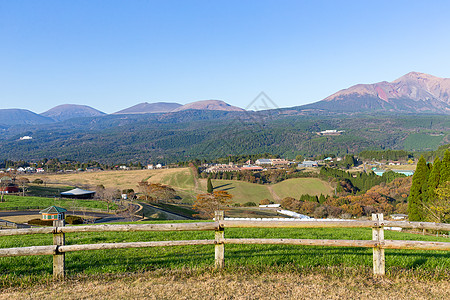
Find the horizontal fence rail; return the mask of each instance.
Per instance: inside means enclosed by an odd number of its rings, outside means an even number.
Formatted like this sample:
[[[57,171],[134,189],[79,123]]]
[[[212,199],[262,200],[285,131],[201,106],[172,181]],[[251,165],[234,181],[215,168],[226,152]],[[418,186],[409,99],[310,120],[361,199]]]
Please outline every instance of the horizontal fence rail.
[[[75,226],[64,226],[64,220],[54,221],[54,226],[50,227],[0,230],[0,236],[5,236],[39,234],[53,234],[53,245],[0,249],[0,257],[28,256],[39,255],[53,255],[53,275],[55,279],[63,279],[65,272],[65,253],[79,251],[156,247],[208,245],[215,245],[215,267],[220,268],[224,267],[225,255],[224,244],[244,244],[248,245],[255,244],[288,245],[340,247],[357,247],[373,249],[374,275],[385,275],[385,267],[384,249],[401,249],[450,251],[450,242],[409,241],[389,240],[384,240],[384,227],[397,227],[409,229],[421,229],[450,231],[450,224],[442,224],[421,222],[383,221],[383,214],[373,214],[372,220],[364,221],[329,221],[325,220],[289,221],[223,220],[223,212],[216,212],[215,222],[179,223],[107,225]],[[372,228],[372,240],[345,240],[311,239],[291,239],[225,238],[224,233],[225,228]],[[146,231],[215,231],[215,239],[207,240],[190,240],[112,243],[72,245],[65,245],[65,234],[70,233],[97,232],[144,232]]]

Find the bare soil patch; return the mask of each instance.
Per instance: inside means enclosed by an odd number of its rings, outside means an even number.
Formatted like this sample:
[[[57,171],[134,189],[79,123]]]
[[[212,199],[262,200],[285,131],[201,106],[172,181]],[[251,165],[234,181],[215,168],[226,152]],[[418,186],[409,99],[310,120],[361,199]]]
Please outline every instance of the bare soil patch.
[[[35,214],[33,215],[27,215],[9,216],[5,216],[0,218],[2,219],[11,222],[20,224],[28,222],[28,221],[33,219],[40,218],[41,215]]]

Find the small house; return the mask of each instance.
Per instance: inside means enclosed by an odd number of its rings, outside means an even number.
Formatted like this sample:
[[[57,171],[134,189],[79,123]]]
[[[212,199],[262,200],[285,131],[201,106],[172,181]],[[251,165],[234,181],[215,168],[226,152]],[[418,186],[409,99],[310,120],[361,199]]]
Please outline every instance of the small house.
[[[318,167],[318,162],[316,161],[312,161],[306,160],[304,161],[297,166],[301,167]]]
[[[39,212],[42,214],[42,220],[64,220],[65,218],[65,212],[67,212],[67,210],[63,208],[55,206],[51,206]]]
[[[255,164],[259,165],[266,164],[270,164],[268,165],[272,164],[272,160],[270,159],[262,159],[264,158],[256,160]]]

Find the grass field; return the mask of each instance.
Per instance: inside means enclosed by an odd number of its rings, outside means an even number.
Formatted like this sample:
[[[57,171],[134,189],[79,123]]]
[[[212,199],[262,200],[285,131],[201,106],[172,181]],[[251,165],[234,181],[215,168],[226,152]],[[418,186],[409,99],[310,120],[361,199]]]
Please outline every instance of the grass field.
[[[333,193],[332,187],[326,182],[316,178],[295,178],[293,179],[289,179],[273,185],[273,189],[276,194],[281,198],[287,197],[289,196],[294,198],[299,199],[301,195],[306,194],[320,196],[320,194],[328,195]]]
[[[0,202],[0,209],[11,208],[17,208],[38,207],[46,207],[54,205],[68,209],[74,207],[86,208],[107,209],[107,203],[102,201],[94,200],[72,199],[47,198],[43,197],[35,197],[25,196],[25,197],[13,195],[5,195],[5,202]],[[110,204],[110,208],[116,208],[116,204]]]
[[[326,195],[332,194],[333,190],[329,184],[317,178],[295,178],[283,181],[273,185],[266,185],[254,184],[242,181],[228,180],[212,180],[213,186],[215,190],[224,190],[233,195],[233,202],[240,203],[253,202],[257,204],[264,199],[268,199],[277,203],[282,199],[289,196],[299,199],[302,194],[319,195],[322,193]],[[206,191],[206,180],[200,180],[203,190]],[[270,189],[272,189],[272,194]]]
[[[189,269],[210,270],[214,264],[214,246],[184,246],[182,247],[166,247],[76,252],[66,254],[66,269],[69,276],[105,274],[131,272],[145,272],[160,269],[170,270]],[[268,268],[273,268],[279,271],[297,269],[326,268],[351,268],[357,270],[363,269],[370,270],[372,263],[372,249],[358,248],[319,247],[279,245],[225,245],[226,266],[228,270],[250,269],[262,272]],[[412,271],[435,280],[450,279],[450,252],[440,251],[386,250],[386,262],[387,274]],[[225,238],[288,238],[339,239],[371,239],[371,229],[256,229],[247,228],[243,229],[225,229]],[[30,256],[28,257],[18,257],[0,258],[0,287],[19,285],[24,282],[50,279],[52,271],[52,256]],[[214,232],[112,232],[110,233],[76,233],[66,234],[67,245],[76,244],[194,239],[214,239]],[[52,244],[52,235],[31,235],[23,236],[1,237],[0,248],[46,245]],[[449,242],[448,238],[417,235],[413,234],[385,231],[385,239],[440,241]]]
[[[272,201],[274,200],[267,187],[267,186],[249,183],[247,182],[232,180],[212,180],[214,190],[224,190],[233,195],[233,202],[238,203],[254,202],[259,205],[259,201],[266,198]],[[201,180],[201,185],[206,193],[206,180]]]
[[[184,269],[175,270],[159,269],[144,272],[115,275],[79,276],[69,279],[64,282],[48,282],[31,285],[26,283],[19,287],[2,289],[0,299],[147,299],[330,299],[448,299],[450,287],[450,282],[443,280],[422,279],[413,272],[391,275],[386,278],[373,278],[367,268],[359,270],[340,268],[327,268],[310,270],[299,268],[295,268],[279,270],[275,268],[268,267],[263,271],[241,268],[237,270],[217,272],[212,270]]]
[[[182,198],[184,203],[192,203],[198,193],[206,193],[206,179],[199,179],[197,186],[190,168],[174,168],[172,169],[116,171],[86,172],[67,174],[53,174],[45,175],[45,181],[50,183],[50,189],[57,190],[71,186],[79,186],[93,189],[98,185],[102,184],[107,188],[123,189],[132,188],[136,191],[139,191],[137,187],[139,181],[146,180],[153,183],[162,183],[170,186],[176,189],[178,195]],[[216,190],[226,190],[234,196],[233,201],[237,203],[253,202],[257,204],[263,199],[268,199],[277,203],[283,198],[289,196],[298,198],[303,194],[320,195],[321,193],[327,195],[332,193],[332,189],[329,184],[316,178],[297,178],[293,179],[289,179],[274,185],[264,185],[254,184],[242,181],[230,180],[212,180],[214,186]],[[43,178],[43,176],[37,175],[33,175],[28,178],[32,181],[36,178]],[[56,186],[51,186],[51,184],[59,184]]]
[[[404,149],[408,151],[416,151],[433,150],[437,149],[441,142],[443,141],[444,137],[443,135],[433,136],[428,134],[422,133],[412,133],[404,140],[403,145]]]
[[[189,170],[186,168],[178,168],[174,169],[144,170],[112,171],[85,172],[62,174],[34,174],[27,177],[32,181],[37,178],[43,179],[45,182],[63,184],[74,186],[80,186],[94,188],[98,185],[103,184],[105,188],[126,189],[132,188],[136,190],[139,182],[143,180],[148,180],[157,183],[162,182],[168,175],[172,175],[179,172],[184,173]]]

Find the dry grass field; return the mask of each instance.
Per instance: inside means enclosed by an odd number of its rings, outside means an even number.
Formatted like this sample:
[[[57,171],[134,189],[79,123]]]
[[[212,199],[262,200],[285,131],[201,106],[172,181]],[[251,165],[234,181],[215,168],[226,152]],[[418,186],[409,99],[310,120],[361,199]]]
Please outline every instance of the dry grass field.
[[[189,169],[185,168],[176,168],[172,169],[150,170],[139,170],[115,171],[85,172],[61,174],[34,174],[27,177],[32,181],[37,178],[44,179],[46,183],[55,184],[60,184],[76,186],[82,186],[88,188],[96,188],[94,187],[101,184],[108,188],[127,189],[129,188],[136,189],[139,182],[143,180],[149,180],[156,183],[162,182],[167,178],[178,173],[182,173],[189,172]]]
[[[73,278],[61,283],[49,283],[16,288],[4,289],[0,295],[0,299],[381,299],[450,299],[450,282],[445,280],[438,281],[418,279],[413,276],[393,276],[385,278],[374,278],[370,275],[344,270],[344,276],[333,275],[333,270],[303,274],[298,272],[250,272],[246,271],[229,273],[213,272],[203,272],[197,273],[193,270],[184,270],[160,271],[156,270],[151,272],[116,275],[94,276]]]

